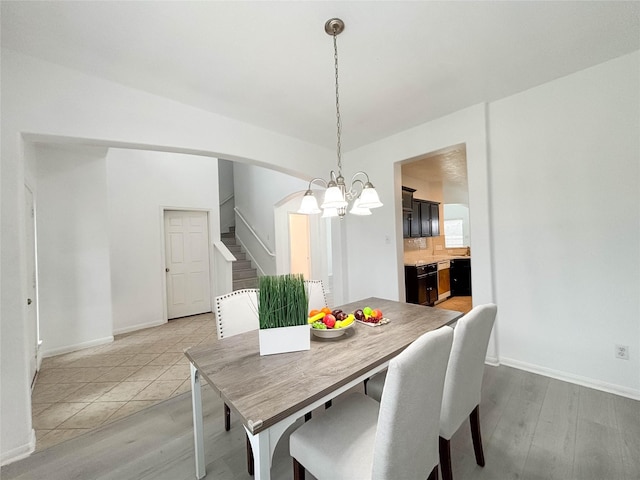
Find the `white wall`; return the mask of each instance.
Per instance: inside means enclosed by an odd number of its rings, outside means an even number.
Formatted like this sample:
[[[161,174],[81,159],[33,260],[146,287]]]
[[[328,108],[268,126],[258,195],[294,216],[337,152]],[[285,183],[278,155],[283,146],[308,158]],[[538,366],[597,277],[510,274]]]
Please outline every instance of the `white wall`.
[[[225,233],[229,232],[230,227],[235,226],[235,214],[234,209],[235,205],[234,192],[233,167],[233,162],[220,159],[218,161],[218,176],[219,196],[220,208],[219,206],[220,216],[220,232]]]
[[[348,171],[367,170],[385,205],[365,220],[347,216],[346,231],[348,287],[351,301],[370,294],[395,298],[394,274],[401,286],[401,230],[399,168],[392,163],[453,144],[467,143],[474,304],[498,302],[497,343],[489,348],[489,356],[497,355],[506,364],[630,396],[640,398],[640,299],[640,226],[639,167],[640,95],[639,91],[640,53],[631,54],[491,104],[488,112],[477,106],[415,128],[349,153],[347,160]],[[630,345],[630,361],[614,359],[615,343]],[[370,232],[366,242],[347,242],[363,231]],[[490,158],[485,141],[485,132],[490,132]],[[386,245],[386,235],[396,240]]]
[[[24,184],[25,178],[24,137],[50,142],[61,141],[98,145],[132,147],[198,154],[269,165],[278,170],[312,177],[324,174],[331,167],[333,156],[329,150],[186,105],[13,52],[2,48],[1,91],[2,100],[1,121],[1,156],[2,162],[1,195],[1,323],[1,377],[0,460],[4,463],[28,453],[33,447],[28,371],[25,344],[25,313],[23,304],[26,269],[24,238]]]
[[[107,342],[112,340],[112,323],[107,195],[105,148],[86,148],[36,147],[37,169],[37,214],[40,329],[44,356]]]
[[[491,104],[489,111],[491,155],[492,210],[494,222],[494,246],[496,265],[496,294],[499,306],[501,360],[506,363],[599,386],[640,396],[640,184],[640,55],[636,53],[591,68]],[[614,358],[614,344],[629,345],[630,360],[624,361]]]
[[[452,145],[466,143],[469,184],[470,209],[473,213],[471,224],[472,247],[474,254],[472,258],[474,302],[483,303],[493,301],[491,255],[490,249],[485,114],[485,106],[479,105],[411,129],[349,153],[346,158],[345,178],[358,169],[366,171],[378,191],[384,206],[373,210],[373,215],[368,217],[347,216],[344,220],[345,231],[342,240],[347,251],[346,257],[347,265],[341,268],[348,278],[347,293],[350,301],[372,295],[392,299],[404,298],[404,286],[401,196],[402,177],[400,163]],[[492,356],[496,355],[494,348],[489,348]]]
[[[274,206],[294,192],[300,192],[300,199],[308,186],[308,182],[292,176],[261,167],[238,163],[234,163],[234,179],[235,205],[258,236],[271,253],[275,253],[276,249],[275,241],[274,214]],[[241,242],[245,244],[261,270],[268,275],[273,275],[277,273],[276,258],[270,255],[255,240],[241,220],[236,219],[236,235]]]
[[[109,213],[109,233],[111,240],[111,281],[114,333],[116,334],[166,322],[166,293],[163,244],[163,209],[181,209],[204,210],[209,212],[210,244],[219,238],[218,173],[218,161],[214,158],[172,153],[119,149],[110,149],[106,159],[107,170]]]

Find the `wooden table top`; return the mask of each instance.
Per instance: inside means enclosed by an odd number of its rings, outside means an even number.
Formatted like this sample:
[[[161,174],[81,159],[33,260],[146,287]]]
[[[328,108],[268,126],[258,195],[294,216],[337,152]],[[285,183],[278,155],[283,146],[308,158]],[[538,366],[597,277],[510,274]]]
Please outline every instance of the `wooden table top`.
[[[241,417],[243,422],[254,434],[276,423],[394,357],[422,334],[452,323],[463,316],[461,312],[451,311],[371,297],[339,307],[347,313],[366,306],[380,309],[390,322],[382,326],[372,327],[355,322],[353,328],[337,339],[322,339],[312,336],[311,350],[263,356],[259,354],[258,331],[251,331],[223,339],[213,345],[191,347],[185,354],[211,386],[220,393],[222,399]]]

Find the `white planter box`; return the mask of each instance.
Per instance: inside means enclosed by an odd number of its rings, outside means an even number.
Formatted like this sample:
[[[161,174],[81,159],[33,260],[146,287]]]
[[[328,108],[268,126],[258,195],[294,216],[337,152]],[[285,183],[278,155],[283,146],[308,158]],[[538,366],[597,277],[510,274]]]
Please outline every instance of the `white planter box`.
[[[266,355],[306,350],[310,350],[310,328],[307,324],[298,326],[263,329],[259,329],[259,337],[260,355]]]

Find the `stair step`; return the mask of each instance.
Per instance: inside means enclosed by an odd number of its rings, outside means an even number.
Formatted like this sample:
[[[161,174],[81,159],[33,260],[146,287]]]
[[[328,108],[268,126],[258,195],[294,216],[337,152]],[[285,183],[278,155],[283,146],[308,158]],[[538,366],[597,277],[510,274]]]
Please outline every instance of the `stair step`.
[[[247,269],[245,270],[235,270],[232,272],[232,276],[233,280],[238,280],[252,278],[257,276],[256,269]]]
[[[228,233],[223,233],[221,234],[221,238],[235,238],[235,232],[226,232]]]
[[[233,289],[234,291],[247,288],[258,288],[258,278],[256,277],[254,278],[245,279],[239,280],[234,280],[233,283]]]
[[[232,245],[224,244],[227,246],[228,250],[232,252],[233,253],[238,252],[242,252],[242,248],[241,245]]]
[[[246,253],[242,252],[233,252],[232,250],[232,253],[235,257],[237,261],[242,261],[246,260]]]
[[[251,262],[250,260],[242,259],[243,260],[238,259],[232,264],[233,271],[238,271],[243,270],[252,269]]]
[[[221,236],[221,240],[224,244],[228,246],[232,245],[236,245],[236,241],[235,236],[229,237],[227,237]]]

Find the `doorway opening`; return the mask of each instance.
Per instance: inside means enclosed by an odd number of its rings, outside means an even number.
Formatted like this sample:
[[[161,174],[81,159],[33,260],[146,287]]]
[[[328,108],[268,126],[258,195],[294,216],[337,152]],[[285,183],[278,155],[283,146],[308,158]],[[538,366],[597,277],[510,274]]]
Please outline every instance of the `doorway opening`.
[[[310,248],[309,219],[308,215],[304,215],[295,213],[289,213],[289,227],[290,249],[290,272],[293,274],[302,274],[305,279],[311,279],[310,255],[311,256]]]
[[[412,207],[406,206],[408,220],[403,217],[403,253],[405,265],[437,264],[439,282],[445,280],[449,285],[438,286],[438,294],[436,303],[446,302],[457,296],[455,304],[459,306],[464,305],[466,310],[472,304],[470,263],[471,247],[469,198],[466,144],[451,145],[451,146],[404,161],[401,165],[401,183],[404,191],[412,192]],[[424,209],[423,202],[432,207],[437,204],[437,228],[422,229],[424,222],[413,218]],[[429,214],[435,219],[434,211]],[[409,228],[405,228],[405,222]]]

